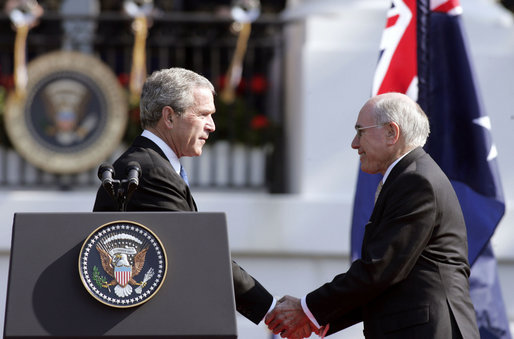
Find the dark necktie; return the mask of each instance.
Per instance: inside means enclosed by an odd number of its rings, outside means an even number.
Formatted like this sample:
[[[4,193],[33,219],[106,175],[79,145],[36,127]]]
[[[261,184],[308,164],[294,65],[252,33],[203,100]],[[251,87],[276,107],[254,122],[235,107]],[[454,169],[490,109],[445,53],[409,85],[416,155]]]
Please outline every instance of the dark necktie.
[[[180,175],[186,184],[189,185],[188,179],[185,169],[184,171],[184,167],[181,165],[180,171]]]

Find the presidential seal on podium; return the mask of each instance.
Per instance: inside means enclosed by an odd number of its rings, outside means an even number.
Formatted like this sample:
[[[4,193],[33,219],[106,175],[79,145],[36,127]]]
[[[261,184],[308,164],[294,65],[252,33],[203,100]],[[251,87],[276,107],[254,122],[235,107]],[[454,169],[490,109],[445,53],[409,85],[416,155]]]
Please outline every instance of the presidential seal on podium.
[[[57,51],[40,56],[29,63],[27,71],[28,81],[25,95],[10,94],[6,103],[5,118],[6,131],[16,151],[33,165],[47,172],[59,174],[70,174],[83,172],[95,167],[109,156],[119,144],[125,132],[127,121],[127,98],[115,75],[109,67],[100,60],[92,56],[77,52],[65,51]]]
[[[144,226],[138,223],[130,221],[114,221],[97,228],[84,242],[79,257],[79,269],[80,277],[87,291],[96,299],[102,303],[112,307],[125,308],[141,305],[153,297],[159,290],[165,280],[167,269],[167,260],[165,250],[161,242],[154,233]]]

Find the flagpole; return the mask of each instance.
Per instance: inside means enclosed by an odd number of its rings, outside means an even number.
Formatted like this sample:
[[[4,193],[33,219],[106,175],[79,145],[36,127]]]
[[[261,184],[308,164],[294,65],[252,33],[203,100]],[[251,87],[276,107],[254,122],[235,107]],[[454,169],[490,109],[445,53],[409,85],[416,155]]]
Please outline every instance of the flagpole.
[[[247,48],[248,42],[251,32],[251,28],[252,22],[256,20],[260,14],[260,0],[234,0],[231,11],[231,15],[235,21],[233,26],[238,27],[239,31],[235,51],[231,62],[226,74],[226,83],[220,95],[221,100],[229,105],[235,101],[235,91],[241,80],[243,71],[243,63]]]
[[[146,42],[149,24],[149,18],[153,10],[153,0],[145,0],[139,5],[134,1],[125,1],[123,6],[126,13],[135,19],[132,24],[132,28],[134,32],[134,43],[132,57],[132,63],[129,83],[130,97],[130,102],[134,105],[138,103],[142,88],[147,75],[146,66]]]
[[[11,6],[12,2],[8,2],[6,10],[15,28],[16,32],[14,51],[14,73],[15,95],[16,99],[23,100],[26,95],[26,89],[28,82],[28,78],[26,60],[26,43],[29,30],[36,25],[39,18],[43,13],[42,7],[35,1],[22,1],[15,4],[15,6]]]

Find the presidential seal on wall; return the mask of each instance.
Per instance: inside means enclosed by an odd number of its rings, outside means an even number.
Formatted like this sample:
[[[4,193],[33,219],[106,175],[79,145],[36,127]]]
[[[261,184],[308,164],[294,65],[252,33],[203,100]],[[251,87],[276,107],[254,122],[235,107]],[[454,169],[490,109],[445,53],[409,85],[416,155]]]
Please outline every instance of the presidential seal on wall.
[[[88,292],[96,299],[102,303],[112,307],[125,308],[141,305],[153,297],[158,292],[164,281],[167,270],[167,260],[165,250],[161,242],[153,232],[143,225],[130,221],[114,221],[101,226],[90,234],[83,244],[79,257],[79,271],[81,280]]]
[[[95,167],[109,156],[119,144],[125,131],[127,122],[127,97],[111,69],[100,60],[92,56],[76,52],[66,51],[58,51],[41,56],[29,63],[27,71],[28,77],[26,96],[21,97],[15,93],[10,94],[6,103],[5,122],[7,133],[16,151],[33,165],[45,171],[60,174],[79,173]]]

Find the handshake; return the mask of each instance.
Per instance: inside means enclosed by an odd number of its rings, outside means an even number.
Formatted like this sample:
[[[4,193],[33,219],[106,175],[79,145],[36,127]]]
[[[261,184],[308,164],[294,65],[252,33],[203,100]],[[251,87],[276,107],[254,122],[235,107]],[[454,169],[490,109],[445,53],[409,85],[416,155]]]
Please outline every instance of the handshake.
[[[280,334],[282,338],[298,339],[310,337],[313,332],[323,338],[328,330],[328,326],[318,328],[309,318],[304,312],[301,303],[300,299],[286,295],[280,299],[275,307],[265,318],[265,322],[269,329],[275,334]]]

